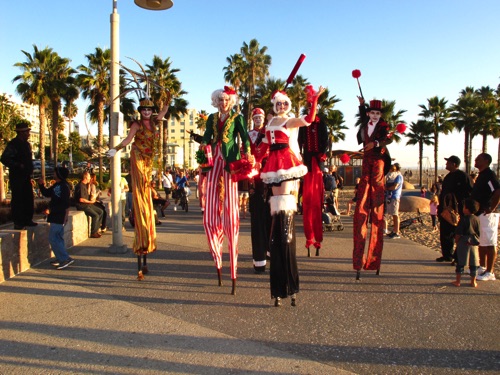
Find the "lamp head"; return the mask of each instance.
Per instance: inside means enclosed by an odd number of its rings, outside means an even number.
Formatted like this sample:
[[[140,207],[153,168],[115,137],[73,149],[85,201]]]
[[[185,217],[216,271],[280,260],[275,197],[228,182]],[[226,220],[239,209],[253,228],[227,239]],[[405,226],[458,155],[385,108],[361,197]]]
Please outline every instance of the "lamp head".
[[[165,10],[170,8],[174,5],[172,0],[134,0],[135,4],[140,7],[145,9],[152,10]]]

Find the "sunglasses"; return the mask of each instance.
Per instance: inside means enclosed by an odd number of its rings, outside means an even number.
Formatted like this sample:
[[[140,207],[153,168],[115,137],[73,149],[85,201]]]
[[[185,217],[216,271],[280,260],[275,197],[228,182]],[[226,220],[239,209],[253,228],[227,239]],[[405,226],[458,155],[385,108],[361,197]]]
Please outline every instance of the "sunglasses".
[[[290,104],[287,102],[278,102],[277,101],[276,106],[287,106]]]

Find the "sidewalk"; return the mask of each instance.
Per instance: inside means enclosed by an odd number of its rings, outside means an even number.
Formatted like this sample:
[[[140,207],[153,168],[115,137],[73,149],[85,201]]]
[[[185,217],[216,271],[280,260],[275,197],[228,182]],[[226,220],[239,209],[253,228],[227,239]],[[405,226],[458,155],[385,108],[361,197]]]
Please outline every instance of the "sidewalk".
[[[189,213],[167,209],[167,217],[157,229],[157,251],[148,258],[150,272],[142,282],[136,281],[136,259],[130,251],[126,254],[109,254],[112,234],[105,234],[101,239],[90,239],[69,251],[77,262],[66,270],[56,271],[46,262],[1,284],[0,374],[57,374],[74,373],[103,374],[148,374],[171,373],[196,374],[349,374],[494,374],[500,372],[500,342],[499,338],[500,282],[480,282],[477,290],[468,286],[466,277],[461,288],[452,287],[454,268],[434,261],[437,255],[434,251],[404,239],[386,240],[380,277],[369,271],[362,273],[361,282],[356,282],[352,264],[352,219],[343,216],[344,231],[326,232],[320,257],[307,258],[300,216],[297,216],[297,249],[301,287],[295,309],[285,299],[282,308],[274,308],[269,291],[269,274],[255,275],[252,267],[249,219],[242,220],[240,234],[239,276],[235,296],[230,295],[231,286],[226,246],[223,267],[224,287],[218,287],[216,272],[207,245],[197,200],[191,199]],[[133,231],[128,224],[123,240],[130,246],[133,239]]]

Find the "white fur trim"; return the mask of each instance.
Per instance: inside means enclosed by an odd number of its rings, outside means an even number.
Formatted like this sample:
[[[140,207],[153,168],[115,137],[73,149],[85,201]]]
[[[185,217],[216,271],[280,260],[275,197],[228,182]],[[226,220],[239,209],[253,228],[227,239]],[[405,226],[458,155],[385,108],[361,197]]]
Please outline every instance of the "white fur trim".
[[[308,171],[305,165],[301,164],[291,168],[287,170],[279,170],[275,172],[269,172],[261,173],[260,177],[266,184],[279,183],[285,180],[297,179],[307,174]]]
[[[261,267],[266,266],[267,263],[266,260],[260,261],[255,261],[254,259],[253,263],[254,267]]]
[[[300,117],[300,119],[304,125],[308,126],[312,124],[311,123],[306,121],[305,118],[307,117],[304,115]]]
[[[291,195],[279,195],[277,196],[272,196],[270,199],[270,203],[271,215],[277,214],[281,211],[288,211],[297,212],[297,205],[295,196]]]

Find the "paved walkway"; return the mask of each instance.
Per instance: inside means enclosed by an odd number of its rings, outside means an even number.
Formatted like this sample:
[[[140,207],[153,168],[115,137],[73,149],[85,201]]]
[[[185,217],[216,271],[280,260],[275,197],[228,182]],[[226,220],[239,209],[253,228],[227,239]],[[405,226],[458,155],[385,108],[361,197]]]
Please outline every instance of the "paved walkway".
[[[46,262],[0,285],[0,374],[157,374],[161,373],[214,374],[500,374],[500,282],[481,282],[476,290],[466,284],[458,289],[450,284],[454,277],[454,268],[434,261],[436,252],[404,239],[386,240],[381,275],[365,271],[360,282],[356,282],[351,260],[352,242],[352,220],[343,216],[345,231],[326,232],[321,256],[307,258],[300,216],[297,217],[297,240],[301,290],[295,308],[286,300],[281,308],[274,308],[269,291],[269,275],[253,274],[248,220],[242,220],[240,240],[239,274],[236,297],[231,295],[227,251],[224,258],[224,287],[218,287],[215,268],[207,247],[200,212],[195,201],[189,213],[168,209],[166,218],[158,229],[158,251],[149,258],[150,273],[142,283],[135,280],[136,262],[133,254],[110,254],[111,233],[99,239],[90,239],[70,251],[76,262],[71,268],[57,272]],[[128,245],[132,244],[133,232],[128,225],[123,238]]]

